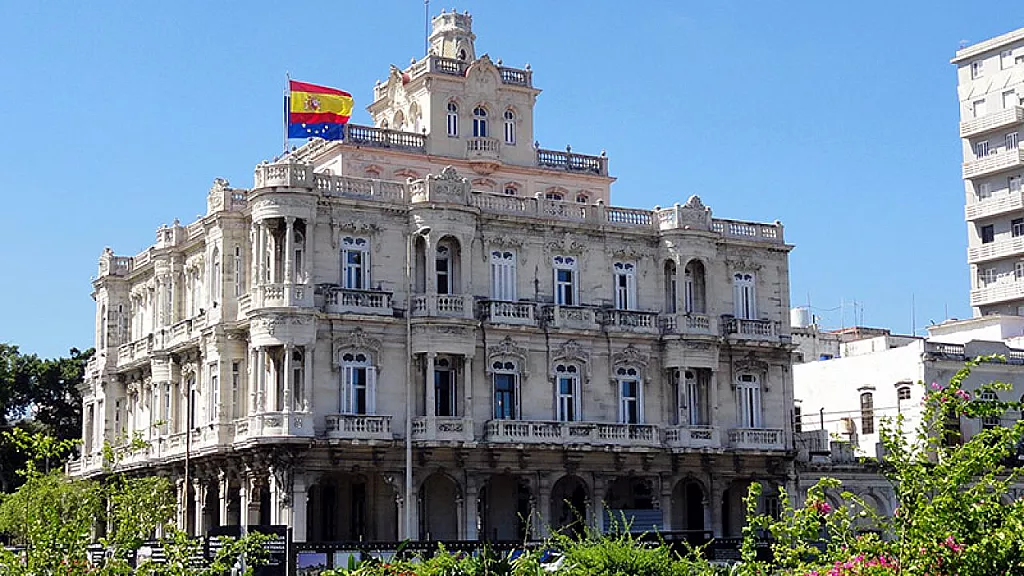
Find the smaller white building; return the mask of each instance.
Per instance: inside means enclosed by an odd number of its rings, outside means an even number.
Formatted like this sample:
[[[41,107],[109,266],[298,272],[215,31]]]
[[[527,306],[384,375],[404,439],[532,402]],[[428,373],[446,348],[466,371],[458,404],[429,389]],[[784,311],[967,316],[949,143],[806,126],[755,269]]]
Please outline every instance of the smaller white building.
[[[1013,316],[987,316],[966,320],[952,320],[930,327],[928,337],[901,336],[878,330],[845,330],[838,343],[838,356],[822,360],[825,356],[807,356],[807,362],[794,364],[794,387],[796,426],[797,431],[825,430],[834,438],[851,442],[859,456],[875,456],[879,440],[881,419],[902,414],[905,419],[905,430],[912,432],[919,422],[923,395],[932,382],[946,386],[967,359],[990,354],[1004,355],[1006,362],[986,362],[974,369],[962,387],[972,393],[981,386],[996,380],[1013,384],[1012,391],[1000,392],[993,399],[1019,401],[1024,387],[1024,318]],[[1017,414],[1005,414],[1002,419],[961,419],[959,425],[960,437],[966,440],[984,427],[1013,424]],[[812,326],[792,333],[799,350],[803,340],[822,341],[834,338]]]

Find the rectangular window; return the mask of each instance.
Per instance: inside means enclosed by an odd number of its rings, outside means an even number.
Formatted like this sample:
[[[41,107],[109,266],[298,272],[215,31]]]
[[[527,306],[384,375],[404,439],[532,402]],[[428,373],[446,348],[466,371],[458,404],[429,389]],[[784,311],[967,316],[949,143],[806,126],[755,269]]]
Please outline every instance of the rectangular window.
[[[687,423],[692,426],[709,426],[709,385],[710,375],[706,369],[685,370],[684,375],[686,387],[688,414]]]
[[[1022,177],[1019,175],[1016,175],[1008,177],[1008,188],[1011,193],[1018,193],[1022,191]]]
[[[515,374],[509,373],[495,373],[493,377],[493,387],[494,391],[493,406],[494,419],[516,419],[518,416],[517,411]]]
[[[122,406],[122,401],[119,399],[115,401],[115,411],[114,432],[115,442],[119,442],[121,437],[124,433],[123,425]]]
[[[976,143],[974,147],[975,155],[978,158],[988,157],[990,150],[989,142],[985,140]]]
[[[987,268],[982,271],[980,275],[980,282],[982,286],[987,286],[995,283],[997,276],[997,272],[995,268]]]
[[[999,416],[986,416],[981,419],[982,423],[982,428],[986,430],[996,428],[1001,424],[1001,420]],[[985,391],[980,394],[980,400],[982,401],[993,402],[998,400],[996,393],[991,391]]]
[[[987,182],[983,182],[977,185],[977,195],[979,200],[982,200],[990,198],[992,194],[991,191],[991,183]]]
[[[1014,131],[1009,133],[1005,135],[1004,140],[1004,146],[1007,151],[1013,150],[1018,148],[1018,132]]]
[[[630,262],[615,262],[613,266],[614,295],[615,307],[620,310],[629,310],[635,308],[636,300],[635,264]]]
[[[235,246],[234,263],[234,288],[236,297],[242,295],[244,287],[243,283],[244,281],[242,250],[240,246]]]
[[[1000,52],[1000,65],[1001,69],[1006,69],[1011,67],[1014,62],[1012,50],[1005,50]]]
[[[1014,263],[1014,278],[1017,280],[1024,279],[1024,261],[1019,261]]]
[[[1024,55],[1020,55],[1022,56],[1015,56],[1014,61],[1014,65],[1017,65],[1024,64]]]
[[[579,381],[577,377],[569,375],[558,375],[557,380],[558,389],[557,392],[557,420],[565,422],[577,421],[579,418]]]
[[[452,252],[447,245],[442,245],[437,247],[435,262],[437,294],[450,294],[454,292],[452,268]]]
[[[861,393],[860,403],[861,411],[861,421],[862,435],[874,434],[874,422],[873,399],[873,394],[869,392]]]
[[[798,434],[802,432],[802,407],[799,405],[794,405],[794,432]]]
[[[642,419],[641,410],[640,387],[639,379],[623,379],[619,380],[620,396],[620,422],[627,424],[640,424]]]
[[[556,272],[556,304],[570,306],[575,305],[574,292],[574,284],[575,280],[573,271],[568,269],[558,269]]]
[[[231,386],[231,415],[232,419],[238,418],[242,415],[241,410],[240,398],[241,376],[240,369],[242,364],[238,361],[232,361]]]
[[[1002,95],[1002,105],[1003,109],[1008,109],[1013,107],[1019,104],[1019,100],[1016,95],[1015,90],[1011,89],[1003,92]]]
[[[740,428],[749,428],[756,429],[762,427],[761,412],[761,388],[757,376],[750,374],[741,374],[738,378],[736,390],[737,398],[738,424]]]
[[[362,364],[345,364],[343,370],[343,388],[341,412],[348,414],[375,414],[375,391],[376,371],[375,367]]]
[[[208,410],[208,418],[211,423],[216,423],[218,420],[218,415],[220,404],[219,368],[217,363],[209,364],[210,399]]]
[[[1018,237],[1024,235],[1024,218],[1019,218],[1011,220],[1011,232],[1013,237]]]
[[[994,240],[994,225],[986,225],[981,227],[980,231],[981,241],[983,244],[992,243]]]
[[[491,254],[491,294],[493,300],[515,302],[516,298],[516,253],[511,251],[494,250]]]
[[[911,399],[911,388],[908,386],[903,386],[897,389],[898,395],[898,400],[903,401]]]
[[[971,63],[971,75],[972,79],[977,79],[983,77],[983,61],[978,60]]]
[[[984,109],[985,101],[984,99],[980,99],[972,102],[971,112],[973,118],[978,118],[984,115],[985,111]]]
[[[441,417],[453,417],[457,416],[457,399],[456,372],[449,368],[443,369],[439,367],[443,361],[439,361],[434,373],[435,399],[435,415]]]

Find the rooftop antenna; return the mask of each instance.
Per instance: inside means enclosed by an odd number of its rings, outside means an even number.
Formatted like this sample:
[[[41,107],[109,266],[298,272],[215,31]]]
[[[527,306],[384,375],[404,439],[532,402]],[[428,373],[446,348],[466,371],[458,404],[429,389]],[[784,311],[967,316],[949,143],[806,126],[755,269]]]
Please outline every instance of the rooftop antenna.
[[[429,34],[430,30],[429,5],[429,0],[424,0],[424,56],[428,55],[429,51]]]

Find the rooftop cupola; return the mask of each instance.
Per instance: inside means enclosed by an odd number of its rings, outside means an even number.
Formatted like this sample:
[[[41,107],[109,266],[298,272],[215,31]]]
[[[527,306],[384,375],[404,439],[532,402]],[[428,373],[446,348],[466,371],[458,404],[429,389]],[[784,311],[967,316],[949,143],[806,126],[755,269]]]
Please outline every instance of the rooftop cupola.
[[[468,11],[461,14],[454,11],[446,13],[443,9],[440,14],[432,19],[432,31],[429,38],[431,54],[464,61],[471,62],[476,59],[474,46],[475,36],[472,31],[472,17]]]

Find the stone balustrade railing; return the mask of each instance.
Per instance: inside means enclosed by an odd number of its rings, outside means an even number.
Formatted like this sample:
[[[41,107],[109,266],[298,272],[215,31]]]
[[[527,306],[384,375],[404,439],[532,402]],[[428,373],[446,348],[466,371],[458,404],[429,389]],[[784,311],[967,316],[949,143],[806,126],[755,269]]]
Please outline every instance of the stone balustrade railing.
[[[596,445],[641,446],[657,447],[661,446],[661,436],[657,426],[645,424],[626,424],[591,422],[572,422],[517,420],[492,420],[487,422],[485,429],[485,440],[496,443],[550,444],[572,444],[576,443]]]
[[[492,301],[488,300],[480,303],[483,318],[489,322],[499,324],[536,325],[536,313],[537,305],[533,302],[522,302]]]
[[[421,316],[463,318],[473,318],[473,295],[457,294],[413,294],[411,301],[412,313],[414,317]]]
[[[784,433],[782,429],[750,428],[737,428],[735,429],[730,429],[728,434],[729,442],[729,446],[735,449],[752,450],[781,450],[785,449],[785,444]]]
[[[320,289],[324,296],[324,312],[338,314],[352,313],[357,314],[382,315],[389,316],[393,314],[392,305],[393,293],[374,290],[356,290],[343,288],[336,286],[325,286]]]
[[[391,415],[339,414],[333,414],[325,416],[325,433],[328,438],[377,440],[389,440],[393,438],[391,427]]]
[[[712,426],[672,426],[665,429],[664,441],[666,446],[672,448],[721,448],[721,443],[720,428]]]
[[[417,441],[454,442],[473,442],[473,419],[461,417],[414,417],[412,424],[412,438]]]
[[[723,316],[722,321],[722,325],[723,335],[729,337],[735,337],[747,339],[770,339],[775,338],[778,334],[778,330],[775,322],[769,320],[749,319],[743,319],[730,316]]]
[[[661,316],[660,321],[662,332],[668,334],[717,334],[714,318],[706,314],[690,313],[685,313],[681,314],[666,314]]]

